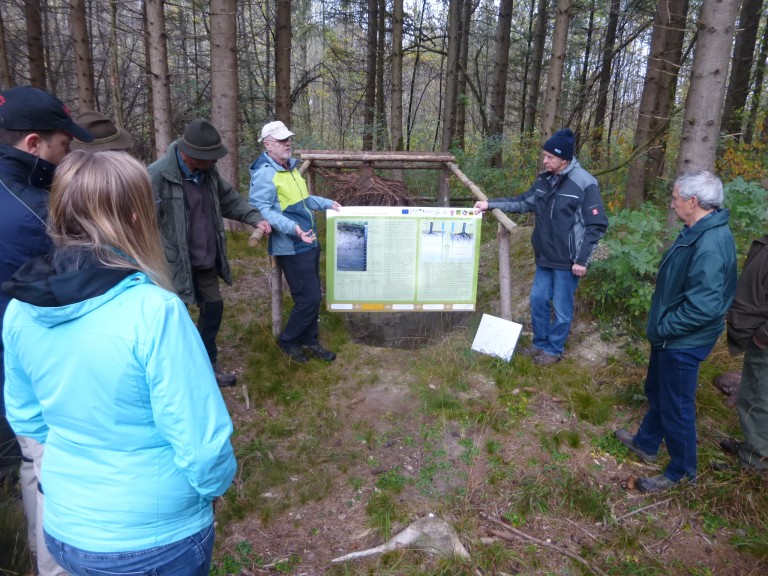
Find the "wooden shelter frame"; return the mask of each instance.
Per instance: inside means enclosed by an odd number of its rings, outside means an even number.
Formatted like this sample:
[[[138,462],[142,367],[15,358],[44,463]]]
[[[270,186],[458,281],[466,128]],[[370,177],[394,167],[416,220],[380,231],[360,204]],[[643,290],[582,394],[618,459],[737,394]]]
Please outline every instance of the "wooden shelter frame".
[[[316,188],[316,168],[341,170],[368,167],[374,169],[403,170],[422,169],[441,170],[443,179],[448,180],[452,174],[479,200],[487,200],[486,196],[479,187],[468,178],[459,168],[454,155],[444,152],[408,152],[374,151],[357,152],[326,150],[299,150],[295,153],[301,162],[299,172],[306,177],[308,192],[312,196]],[[493,209],[491,212],[498,222],[497,234],[499,241],[499,273],[501,317],[508,320],[512,320],[510,242],[511,232],[516,225],[500,209]],[[277,337],[282,329],[282,270],[275,257],[270,257],[271,265],[272,334]],[[260,235],[258,229],[252,237],[256,241]]]

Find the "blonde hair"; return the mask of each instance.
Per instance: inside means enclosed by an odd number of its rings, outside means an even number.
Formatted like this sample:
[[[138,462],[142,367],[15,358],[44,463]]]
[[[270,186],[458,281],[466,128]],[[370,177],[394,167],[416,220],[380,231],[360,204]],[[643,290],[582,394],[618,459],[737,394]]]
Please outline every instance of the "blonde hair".
[[[51,189],[48,226],[48,232],[57,248],[79,247],[91,251],[99,262],[108,268],[137,269],[147,274],[156,285],[175,292],[169,273],[158,229],[153,191],[146,167],[124,152],[108,151],[87,152],[75,151],[67,155],[57,167]]]

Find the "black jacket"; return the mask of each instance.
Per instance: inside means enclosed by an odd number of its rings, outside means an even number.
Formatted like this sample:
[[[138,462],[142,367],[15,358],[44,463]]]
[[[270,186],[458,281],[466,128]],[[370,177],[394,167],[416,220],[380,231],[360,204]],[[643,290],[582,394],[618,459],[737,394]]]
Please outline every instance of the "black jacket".
[[[593,251],[601,237],[605,234],[608,224],[596,180],[573,158],[568,166],[559,176],[546,171],[538,176],[528,191],[515,197],[489,200],[489,208],[498,208],[504,211],[521,213],[533,211],[535,215],[535,228],[531,237],[537,266],[548,268],[570,270],[573,264],[588,265]]]
[[[51,163],[7,145],[0,145],[0,283],[8,281],[18,269],[29,260],[35,257],[47,254],[53,246],[46,232],[46,223],[48,212],[48,189],[52,181],[55,168]],[[0,290],[0,333],[2,329],[2,319],[11,297]],[[0,387],[0,414],[4,413],[4,403],[1,384]],[[0,384],[4,382],[4,374],[0,363]],[[0,361],[2,360],[3,345],[0,340]]]

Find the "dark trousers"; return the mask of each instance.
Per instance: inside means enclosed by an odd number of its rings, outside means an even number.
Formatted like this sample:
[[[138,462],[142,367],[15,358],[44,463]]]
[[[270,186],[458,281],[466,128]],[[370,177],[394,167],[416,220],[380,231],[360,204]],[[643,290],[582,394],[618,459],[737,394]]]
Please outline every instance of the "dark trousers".
[[[665,349],[652,347],[646,380],[645,391],[650,406],[634,439],[636,446],[647,453],[656,454],[663,439],[671,458],[664,475],[675,483],[685,477],[695,478],[697,471],[697,437],[695,413],[695,400],[699,367],[701,362],[707,357],[713,345],[690,349]]]
[[[320,248],[314,248],[306,252],[294,255],[275,257],[282,268],[285,278],[289,286],[294,305],[288,321],[281,334],[279,340],[281,345],[310,345],[318,343],[319,330],[318,321],[322,297],[319,264]]]
[[[196,301],[199,308],[199,316],[197,326],[212,365],[217,362],[217,351],[216,338],[222,322],[224,305],[220,291],[218,275],[215,268],[207,269],[193,269],[193,283]]]

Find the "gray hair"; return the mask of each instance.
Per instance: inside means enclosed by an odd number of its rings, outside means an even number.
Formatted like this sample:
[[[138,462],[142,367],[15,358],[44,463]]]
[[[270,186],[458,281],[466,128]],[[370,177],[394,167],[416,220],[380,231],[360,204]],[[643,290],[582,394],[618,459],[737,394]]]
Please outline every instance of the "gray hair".
[[[705,210],[718,208],[722,205],[724,198],[723,186],[721,181],[714,173],[705,170],[701,170],[683,174],[675,180],[674,186],[678,189],[678,193],[680,197],[687,200],[695,196],[698,200],[699,206]]]

